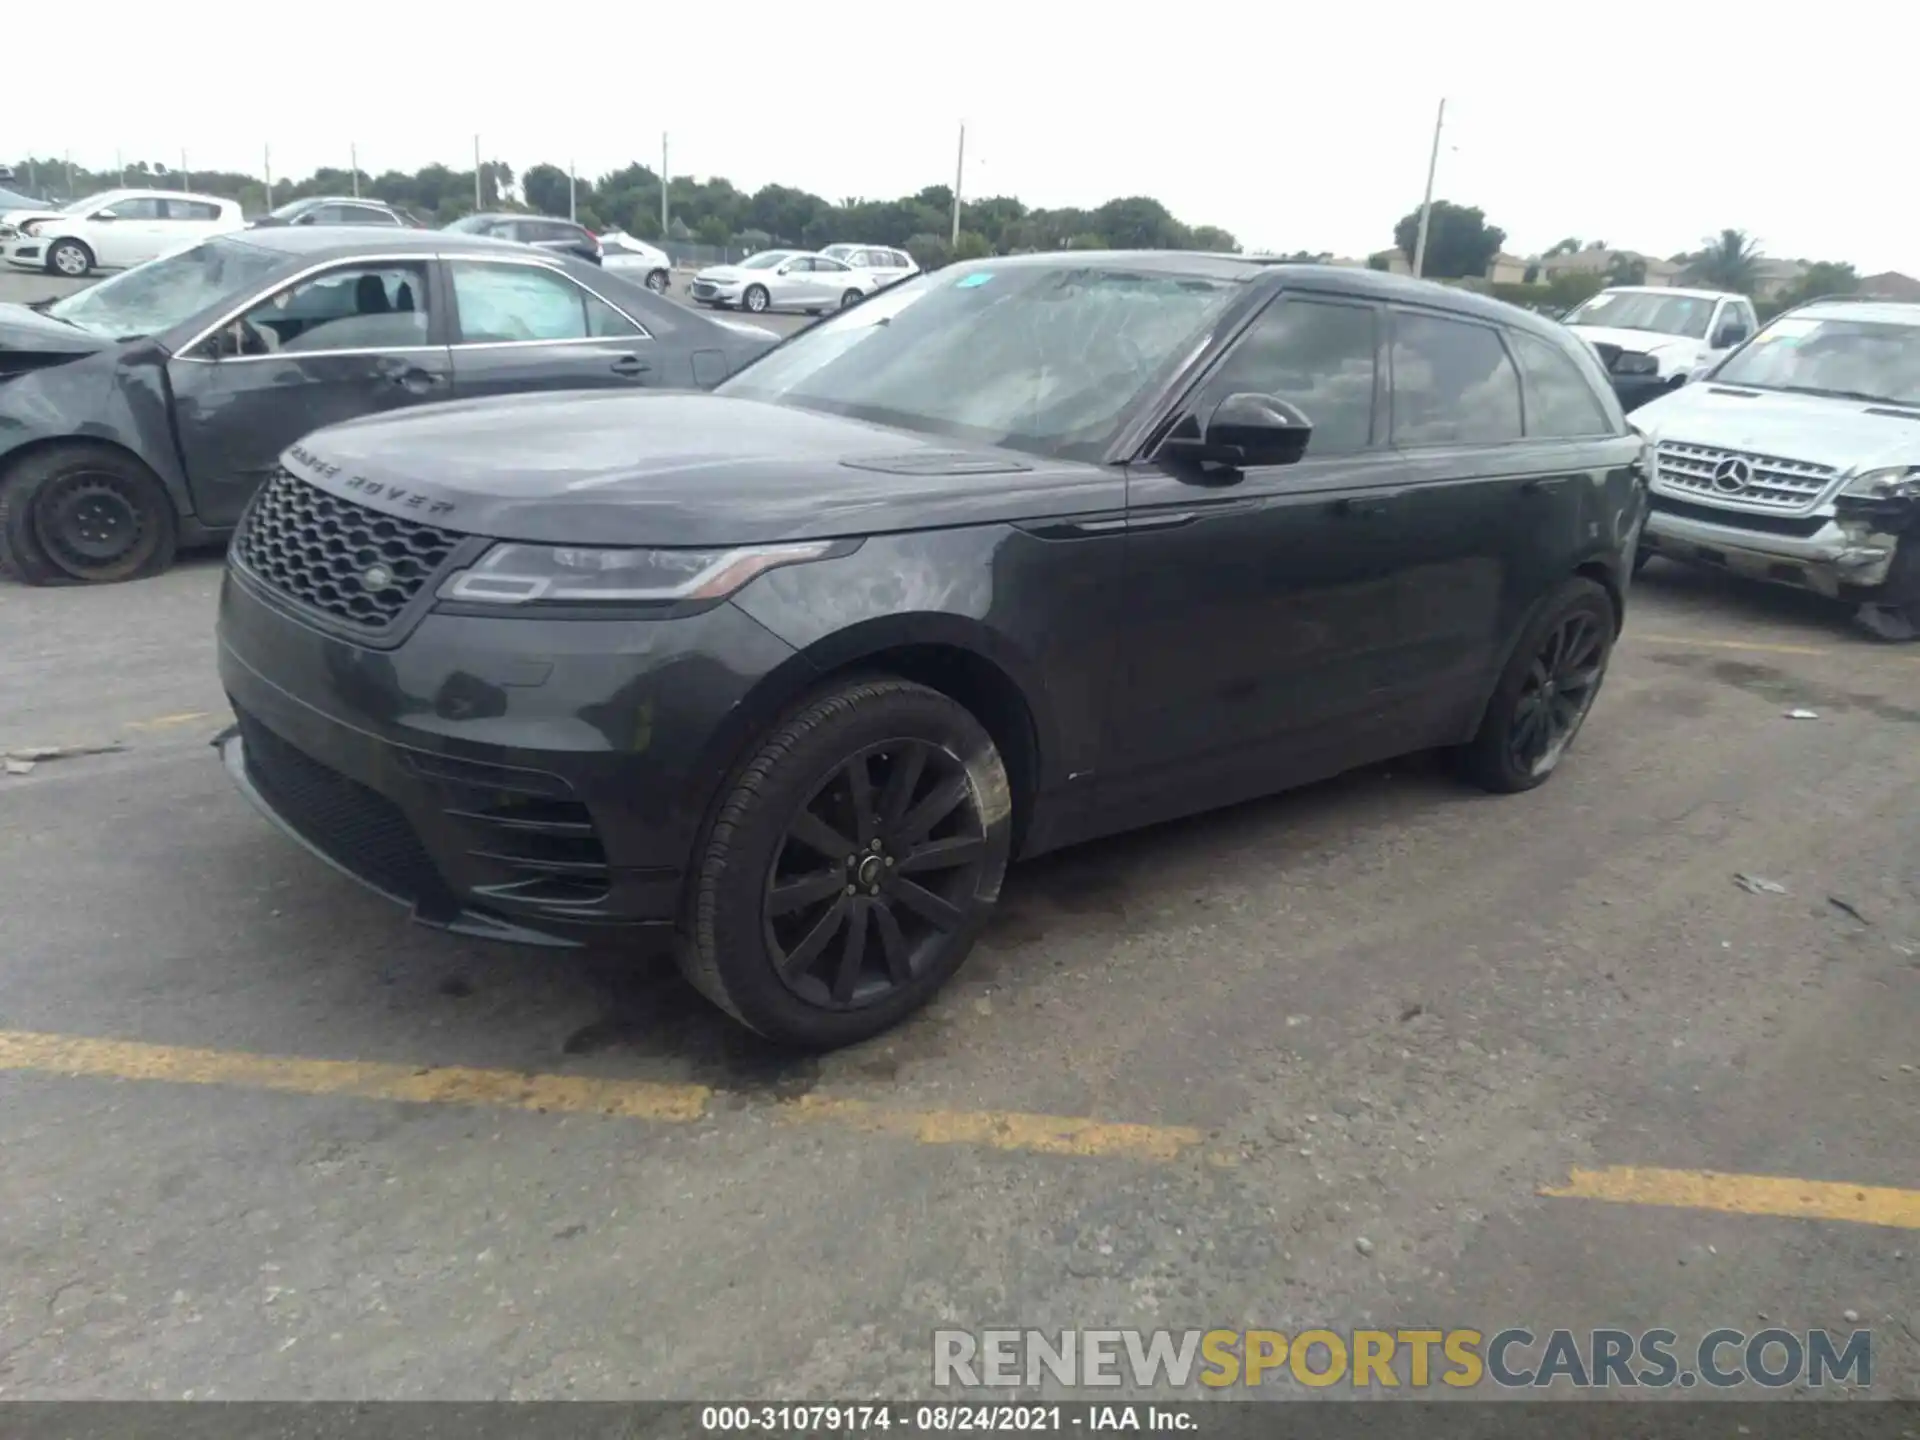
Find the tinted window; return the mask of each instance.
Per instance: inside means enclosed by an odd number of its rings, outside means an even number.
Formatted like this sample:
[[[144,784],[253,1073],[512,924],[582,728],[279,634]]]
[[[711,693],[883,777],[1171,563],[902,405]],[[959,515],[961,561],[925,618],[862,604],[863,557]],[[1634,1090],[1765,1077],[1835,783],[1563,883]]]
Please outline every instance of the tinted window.
[[[1369,445],[1375,392],[1376,362],[1375,324],[1372,310],[1358,306],[1286,299],[1264,311],[1236,344],[1207,388],[1213,401],[1241,391],[1268,394],[1291,401],[1302,409],[1314,424],[1308,456],[1350,453]]]
[[[1533,436],[1566,437],[1612,433],[1611,422],[1579,366],[1555,346],[1527,334],[1510,332],[1509,336],[1521,367],[1526,403],[1527,431]]]
[[[152,197],[128,197],[115,201],[109,208],[116,218],[123,220],[153,220],[163,218],[162,201]]]
[[[300,218],[298,223],[314,225],[329,226],[345,223],[345,208],[337,205],[324,205],[316,207]]]
[[[634,336],[640,333],[625,317],[560,274],[533,266],[479,264],[455,261],[451,270],[462,339],[468,343],[578,340],[592,337]]]
[[[307,353],[349,349],[381,349],[427,345],[429,336],[428,291],[425,267],[417,264],[344,265],[280,290],[247,313],[245,330],[214,337],[222,354]]]
[[[1393,437],[1396,444],[1474,444],[1513,440],[1522,435],[1519,378],[1495,330],[1484,325],[1401,311],[1396,315],[1393,348]]]
[[[221,215],[221,207],[209,202],[170,200],[166,202],[167,217],[174,220],[186,220],[200,222],[208,222],[217,221]]]
[[[344,223],[360,225],[396,225],[400,222],[392,212],[377,207],[354,205],[342,207]]]
[[[817,272],[843,273],[849,270],[848,266],[836,260],[822,257],[815,260],[812,267]]]
[[[795,257],[786,267],[790,273],[810,273],[816,268],[814,261],[811,257]]]

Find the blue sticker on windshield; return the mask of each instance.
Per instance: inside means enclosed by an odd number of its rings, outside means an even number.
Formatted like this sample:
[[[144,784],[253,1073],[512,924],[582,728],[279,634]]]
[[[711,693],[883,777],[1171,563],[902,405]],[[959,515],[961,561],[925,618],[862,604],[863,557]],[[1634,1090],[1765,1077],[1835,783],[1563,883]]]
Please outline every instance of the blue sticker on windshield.
[[[992,277],[991,272],[975,272],[965,276],[956,283],[955,288],[972,288],[987,283]]]

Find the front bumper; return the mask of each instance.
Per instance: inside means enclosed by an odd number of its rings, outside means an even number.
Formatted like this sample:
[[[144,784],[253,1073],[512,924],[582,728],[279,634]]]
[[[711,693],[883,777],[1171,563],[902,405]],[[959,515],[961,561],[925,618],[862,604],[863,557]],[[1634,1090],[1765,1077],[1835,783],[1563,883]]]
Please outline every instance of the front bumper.
[[[570,946],[604,935],[668,927],[678,915],[682,878],[714,788],[757,723],[750,696],[758,680],[793,659],[793,651],[731,604],[668,621],[587,620],[430,614],[395,649],[373,649],[315,625],[230,568],[221,591],[218,665],[238,723],[216,742],[236,786],[278,826],[337,869],[411,910],[419,922],[487,939]]]
[[[1856,521],[1846,522],[1831,518],[1798,521],[1764,514],[1750,519],[1781,526],[1777,531],[1740,523],[1744,513],[1728,511],[1726,520],[1710,519],[1698,512],[1704,508],[1655,493],[1641,545],[1656,554],[1725,570],[1751,578],[1792,585],[1834,598],[1864,599],[1885,583],[1901,538]]]
[[[746,286],[744,282],[725,282],[717,283],[696,278],[689,286],[689,297],[702,304],[739,305]]]
[[[36,237],[23,237],[0,244],[0,257],[10,264],[37,269],[43,268],[45,264],[45,250],[42,242]]]

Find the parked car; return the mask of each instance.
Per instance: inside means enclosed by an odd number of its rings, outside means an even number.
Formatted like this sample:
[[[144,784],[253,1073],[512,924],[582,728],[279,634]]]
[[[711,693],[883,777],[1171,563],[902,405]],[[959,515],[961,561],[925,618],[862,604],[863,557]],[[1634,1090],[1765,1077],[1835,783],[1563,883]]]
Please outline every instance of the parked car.
[[[48,202],[42,199],[37,199],[14,190],[0,187],[0,223],[8,221],[13,214],[21,212],[36,213],[44,213],[48,208]]]
[[[1629,412],[1666,391],[1679,388],[1700,365],[1714,363],[1753,334],[1757,327],[1752,301],[1740,294],[1668,287],[1608,287],[1565,314],[1564,322],[1593,347],[1608,369],[1621,402]]]
[[[238,203],[219,197],[158,190],[121,189],[86,197],[57,210],[18,212],[6,218],[10,234],[0,238],[0,255],[12,266],[47,271],[68,278],[82,278],[97,269],[114,270],[134,267],[212,235],[241,229],[245,223]]]
[[[831,309],[852,306],[881,287],[875,276],[825,255],[791,250],[771,250],[758,253],[735,265],[712,266],[698,272],[688,290],[695,303],[721,309],[737,307],[755,314],[773,310],[798,310],[817,315]]]
[[[606,268],[635,277],[657,294],[666,294],[671,284],[672,261],[666,252],[651,244],[620,231],[609,231],[599,235],[603,253],[602,263]]]
[[[484,213],[463,217],[443,227],[446,232],[490,237],[532,246],[552,253],[566,255],[595,264],[603,264],[603,249],[598,238],[584,227],[573,222],[535,215],[506,213]]]
[[[1803,588],[1858,604],[1861,623],[1884,639],[1908,640],[1920,635],[1920,303],[1830,299],[1786,311],[1694,383],[1636,412],[1635,421],[1657,445],[1650,514],[1642,552]]]
[[[1644,441],[1630,430],[1595,357],[1560,327],[1467,292],[1373,272],[1162,252],[1020,256],[949,267],[901,284],[790,339],[708,393],[529,397],[333,426],[293,446],[231,547],[219,611],[219,669],[238,721],[218,742],[235,783],[293,837],[434,926],[528,943],[671,936],[691,982],[752,1029],[783,1041],[831,1047],[875,1035],[920,1006],[957,970],[993,910],[1009,860],[1313,780],[1406,751],[1459,745],[1468,775],[1495,792],[1530,790],[1554,774],[1595,701],[1619,627],[1644,500]],[[339,534],[388,537],[389,550],[329,551]]]
[[[882,287],[919,273],[919,266],[905,250],[871,245],[837,244],[825,247],[820,253],[854,268],[873,275]]]
[[[118,581],[166,569],[178,544],[225,537],[258,485],[278,473],[281,452],[308,430],[336,421],[445,400],[487,400],[518,391],[712,386],[779,338],[759,326],[702,316],[596,267],[485,239],[406,229],[383,235],[321,227],[277,227],[216,238],[40,308],[0,305],[0,570],[33,584]]]
[[[290,225],[365,226],[407,227],[410,222],[399,208],[379,200],[354,197],[308,197],[289,202],[254,220],[249,228],[267,228]]]

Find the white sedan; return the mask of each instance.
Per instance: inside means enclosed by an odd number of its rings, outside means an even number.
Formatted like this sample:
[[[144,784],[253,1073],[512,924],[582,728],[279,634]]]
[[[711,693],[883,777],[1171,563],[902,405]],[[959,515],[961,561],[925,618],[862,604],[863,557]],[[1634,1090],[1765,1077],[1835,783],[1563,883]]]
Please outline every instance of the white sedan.
[[[602,264],[605,269],[619,272],[640,281],[657,294],[667,293],[671,282],[672,260],[665,252],[652,244],[616,230],[600,233],[599,238],[602,248]]]
[[[769,250],[754,255],[736,265],[712,266],[697,273],[689,289],[695,303],[716,308],[739,307],[753,313],[784,309],[814,314],[855,304],[880,287],[874,275],[853,268],[827,255],[793,250]]]
[[[919,272],[919,266],[906,251],[898,248],[859,244],[834,244],[824,248],[820,253],[874,275],[882,287],[911,277]]]
[[[217,234],[242,229],[245,223],[239,203],[224,198],[173,191],[126,189],[95,194],[57,209],[10,212],[0,224],[0,254],[12,266],[42,270],[77,280],[96,270],[129,269]]]

